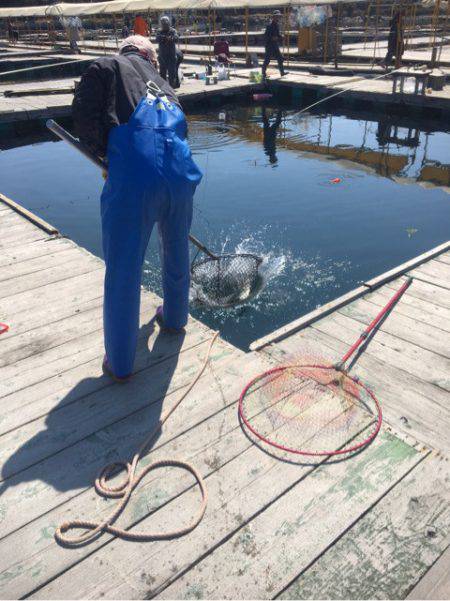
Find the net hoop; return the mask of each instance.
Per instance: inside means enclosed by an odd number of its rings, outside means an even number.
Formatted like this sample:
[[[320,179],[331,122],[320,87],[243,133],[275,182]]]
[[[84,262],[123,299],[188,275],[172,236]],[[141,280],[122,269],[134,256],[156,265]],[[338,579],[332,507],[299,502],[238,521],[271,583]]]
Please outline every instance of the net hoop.
[[[275,367],[260,374],[247,383],[241,393],[238,403],[238,413],[240,418],[247,428],[251,432],[260,440],[267,444],[280,450],[303,456],[333,456],[346,454],[358,451],[373,441],[380,430],[382,423],[382,411],[381,406],[374,393],[359,379],[344,372],[346,377],[353,381],[357,385],[364,389],[374,402],[377,414],[375,427],[371,434],[362,441],[350,447],[331,451],[309,451],[301,450],[277,443],[263,435],[254,428],[244,414],[244,400],[250,388],[263,379],[274,374],[297,367],[316,369],[336,369],[334,365],[316,364],[292,364],[287,366]]]
[[[253,259],[258,266],[262,263],[262,258],[257,255],[250,253],[230,253],[228,254],[222,254],[215,257],[208,257],[192,263],[191,268],[191,273],[193,273],[196,267],[211,262],[217,261],[222,259],[239,257],[240,258],[244,258]]]

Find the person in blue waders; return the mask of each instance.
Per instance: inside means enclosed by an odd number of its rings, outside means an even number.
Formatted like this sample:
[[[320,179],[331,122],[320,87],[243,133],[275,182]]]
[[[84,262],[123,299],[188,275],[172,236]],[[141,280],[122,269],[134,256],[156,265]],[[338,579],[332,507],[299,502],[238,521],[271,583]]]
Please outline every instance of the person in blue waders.
[[[72,108],[75,128],[81,140],[91,151],[107,159],[108,172],[101,198],[101,214],[104,258],[106,266],[104,293],[104,331],[105,347],[104,370],[117,381],[126,381],[132,373],[139,328],[140,291],[144,256],[154,224],[159,229],[163,280],[164,304],[158,308],[156,318],[161,327],[172,332],[182,331],[187,322],[190,279],[188,236],[191,224],[193,196],[202,176],[192,157],[186,138],[187,124],[173,89],[158,74],[154,47],[148,39],[141,36],[130,36],[121,43],[118,55],[99,58],[89,66],[76,89]]]

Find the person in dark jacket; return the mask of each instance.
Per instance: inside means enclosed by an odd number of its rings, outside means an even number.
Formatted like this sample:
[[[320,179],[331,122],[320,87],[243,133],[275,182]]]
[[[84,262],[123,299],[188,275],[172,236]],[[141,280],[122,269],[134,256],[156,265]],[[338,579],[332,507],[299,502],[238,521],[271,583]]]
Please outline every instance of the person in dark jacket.
[[[269,64],[272,59],[277,60],[281,76],[285,74],[283,62],[283,57],[280,50],[280,45],[282,42],[282,38],[279,27],[279,21],[281,17],[281,11],[275,10],[272,16],[272,20],[266,28],[264,36],[265,42],[265,56],[262,68],[262,75],[264,80],[266,77],[266,71]]]
[[[139,102],[146,92],[146,81],[150,80],[157,84],[174,103],[178,103],[175,92],[165,80],[158,74],[156,52],[148,39],[141,36],[130,36],[121,42],[119,55],[102,57],[94,61],[86,70],[75,92],[72,113],[77,132],[82,142],[93,152],[102,157],[106,156],[109,131],[114,127],[127,123]]]
[[[399,10],[393,15],[390,24],[390,30],[388,40],[388,50],[385,58],[383,62],[384,66],[386,67],[390,66],[394,55],[399,62],[404,52],[403,18],[403,12]]]
[[[117,381],[126,381],[132,373],[138,337],[142,267],[146,249],[154,224],[158,223],[162,265],[164,304],[157,309],[156,319],[162,328],[175,334],[183,331],[188,315],[190,272],[188,238],[192,215],[193,194],[202,176],[192,158],[186,139],[187,125],[174,91],[159,75],[156,66],[156,53],[149,39],[141,36],[130,36],[121,43],[119,55],[99,58],[88,67],[75,91],[72,111],[75,128],[82,143],[98,156],[107,157],[108,173],[101,199],[103,252],[106,265],[104,295],[104,332],[105,346],[104,371]]]
[[[177,49],[178,35],[176,30],[171,26],[169,17],[163,16],[160,21],[160,28],[157,33],[156,38],[159,48],[158,56],[160,67],[160,74],[164,79],[168,79],[170,85],[174,88],[178,87],[177,64]]]
[[[125,20],[125,21],[122,28],[121,35],[122,33],[122,38],[124,39],[130,36],[130,25],[128,20]]]

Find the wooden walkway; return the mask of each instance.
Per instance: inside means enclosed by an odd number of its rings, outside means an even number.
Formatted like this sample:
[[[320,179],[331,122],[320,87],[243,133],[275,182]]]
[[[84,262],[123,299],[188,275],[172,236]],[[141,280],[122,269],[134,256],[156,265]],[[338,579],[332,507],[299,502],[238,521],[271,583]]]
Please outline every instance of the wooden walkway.
[[[52,80],[17,83],[2,82],[0,76],[0,126],[7,123],[67,116],[71,115],[74,81],[80,79],[73,77],[60,78]],[[240,77],[233,77],[229,80],[219,82],[215,85],[207,86],[203,80],[185,79],[177,94],[184,105],[195,103],[208,97],[219,96],[235,96],[241,93],[248,93],[262,89],[262,85],[249,82],[247,69]],[[26,92],[28,95],[8,97],[3,94],[9,90]],[[40,90],[44,88],[53,90],[50,94],[29,94],[35,89]],[[54,93],[54,90],[64,90],[64,93]],[[203,69],[198,67],[199,72]]]
[[[383,104],[418,107],[448,112],[450,108],[450,86],[444,86],[443,90],[435,91],[430,95],[392,94],[392,81],[388,79],[369,79],[363,75],[348,76],[311,74],[307,71],[315,64],[295,61],[288,66],[289,74],[280,78],[277,68],[269,68],[268,72],[272,83],[293,88],[317,90],[322,94],[332,94],[353,87],[346,95],[362,102],[366,101]],[[0,132],[4,128],[8,131],[21,121],[31,121],[70,116],[74,83],[80,78],[73,76],[51,78],[47,76],[45,81],[8,82],[3,80],[0,72]],[[204,80],[185,79],[177,93],[185,107],[189,108],[199,101],[216,96],[234,96],[242,93],[247,94],[261,90],[264,86],[249,82],[250,69],[243,68],[243,61],[236,60],[237,75],[228,80],[206,87]],[[193,71],[203,72],[204,66],[198,63],[184,65],[185,72]],[[365,72],[378,77],[383,73],[379,66],[373,68],[367,62]],[[95,56],[79,58],[67,54],[66,60],[73,59],[91,61]],[[353,69],[354,65],[341,63],[341,68]],[[325,65],[318,62],[318,66],[332,68],[331,64]],[[11,91],[17,95],[11,96],[4,95]],[[199,57],[191,56],[190,59],[197,61]],[[48,89],[50,93],[42,93],[42,89]]]
[[[366,285],[357,297],[324,309],[330,314],[311,323],[295,324],[276,334],[278,342],[263,341],[263,348],[247,354],[218,339],[210,365],[197,386],[170,419],[145,461],[174,456],[193,462],[205,478],[209,493],[208,511],[197,530],[175,541],[132,543],[106,536],[76,550],[59,547],[53,537],[56,525],[70,518],[101,519],[110,509],[110,502],[99,498],[92,489],[93,478],[105,463],[129,457],[162,412],[180,397],[201,364],[213,332],[191,319],[184,338],[162,334],[151,320],[160,299],[149,291],[142,294],[142,323],[134,378],[126,385],[115,384],[102,374],[102,293],[103,263],[41,221],[33,223],[0,199],[0,319],[11,327],[0,339],[0,395],[3,401],[0,422],[0,598],[181,598],[386,598],[419,597],[448,598],[450,502],[449,447],[450,253],[444,249],[412,272],[414,283],[354,368],[376,389],[385,410],[386,423],[374,443],[357,456],[334,463],[326,459],[314,464],[284,463],[255,447],[238,426],[236,402],[245,381],[305,345],[324,348],[330,359],[336,358],[398,285],[397,278],[371,292]],[[174,470],[151,475],[138,489],[119,525],[139,530],[172,529],[187,522],[200,500],[191,478]]]

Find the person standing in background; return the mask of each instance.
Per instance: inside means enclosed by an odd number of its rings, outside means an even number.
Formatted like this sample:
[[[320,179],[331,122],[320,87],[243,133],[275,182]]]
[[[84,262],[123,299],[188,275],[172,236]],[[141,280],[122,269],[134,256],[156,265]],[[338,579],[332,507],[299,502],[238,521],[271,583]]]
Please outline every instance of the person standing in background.
[[[382,64],[386,68],[390,66],[394,55],[396,58],[396,62],[400,62],[402,56],[404,51],[404,43],[403,20],[403,13],[401,10],[397,10],[392,17],[390,24],[390,30],[388,40],[388,50],[385,58]]]
[[[157,33],[156,40],[159,46],[159,50],[158,55],[160,67],[160,75],[166,80],[168,79],[170,85],[174,88],[180,87],[177,74],[177,47],[178,35],[176,30],[171,26],[169,16],[163,16],[160,21],[160,28]]]
[[[79,54],[82,53],[78,46],[78,42],[80,39],[82,28],[82,24],[81,19],[77,16],[73,16],[75,17],[70,17],[64,20],[64,26],[65,26],[71,50]]]
[[[266,79],[266,73],[268,65],[273,58],[277,60],[281,76],[285,74],[283,62],[283,57],[280,50],[280,45],[282,42],[282,38],[279,27],[279,21],[281,17],[281,13],[279,10],[275,10],[272,16],[272,20],[266,28],[264,36],[265,40],[265,56],[262,68],[262,73],[263,79]]]
[[[134,24],[134,32],[136,35],[140,35],[144,37],[149,37],[149,30],[147,21],[141,16],[143,15],[138,14],[135,19]]]
[[[122,29],[122,38],[124,39],[128,37],[129,37],[130,33],[129,21],[127,20],[125,20]]]

